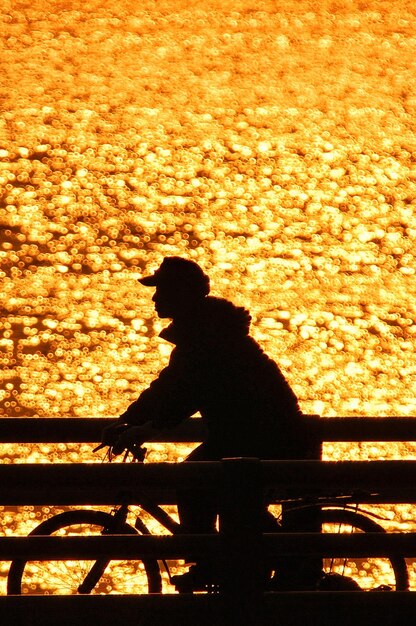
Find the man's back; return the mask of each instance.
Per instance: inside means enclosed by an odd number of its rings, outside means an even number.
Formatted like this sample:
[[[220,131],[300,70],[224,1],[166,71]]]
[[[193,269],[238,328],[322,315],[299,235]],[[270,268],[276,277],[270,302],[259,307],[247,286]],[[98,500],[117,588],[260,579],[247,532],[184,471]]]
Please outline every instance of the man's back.
[[[277,365],[267,356],[249,334],[250,316],[246,310],[222,299],[207,297],[200,305],[162,332],[162,337],[175,344],[169,367],[179,372],[195,407],[199,410],[208,428],[210,442],[219,448],[224,455],[230,454],[289,457],[293,456],[293,447],[296,443],[298,418],[300,411],[296,397]]]

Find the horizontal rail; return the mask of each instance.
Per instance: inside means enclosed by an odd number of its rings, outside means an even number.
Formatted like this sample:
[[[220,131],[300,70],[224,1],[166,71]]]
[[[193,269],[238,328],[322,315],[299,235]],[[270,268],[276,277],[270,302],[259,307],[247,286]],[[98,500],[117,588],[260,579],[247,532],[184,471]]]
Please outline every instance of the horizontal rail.
[[[116,418],[57,418],[0,418],[0,443],[77,443],[96,442],[100,441],[103,428],[113,422]],[[341,417],[319,418],[315,416],[305,416],[305,427],[310,430],[310,436],[326,442],[345,441],[416,441],[416,417]],[[202,441],[204,434],[204,427],[200,418],[193,418],[172,429],[168,429],[159,435],[158,442],[189,442]]]
[[[289,556],[287,555],[334,557],[341,558],[378,557],[404,556],[409,558],[416,557],[416,533],[386,533],[382,532],[370,533],[357,533],[340,532],[336,533],[289,533],[267,534],[263,535],[263,546],[265,554],[269,555]]]
[[[336,417],[320,418],[315,416],[305,417],[305,425],[310,428],[313,436],[319,440],[327,442],[335,442],[339,441],[351,442],[378,441],[382,442],[405,441],[416,441],[416,417]]]
[[[114,535],[69,537],[43,536],[13,537],[0,537],[0,560],[5,561],[17,559],[32,560],[55,560],[74,559],[93,560],[100,557],[129,560],[150,558],[163,559],[182,559],[191,553],[195,559],[209,555],[217,559],[222,554],[221,535],[184,535],[166,536],[144,535]],[[266,556],[312,556],[348,558],[373,557],[382,557],[399,555],[411,558],[416,556],[416,533],[323,533],[278,533],[263,535],[262,545]]]
[[[303,496],[321,494],[332,494],[353,493],[357,498],[366,497],[371,494],[380,494],[388,496],[413,497],[416,493],[416,461],[307,461],[261,461],[263,472],[263,485],[275,489],[280,498],[283,494]],[[394,501],[407,502],[414,501],[405,499]]]
[[[172,626],[213,626],[235,626],[237,622],[223,620],[224,612],[223,599],[217,594],[192,595],[188,594],[170,594],[162,596],[153,595],[31,596],[16,596],[0,597],[0,614],[13,616],[12,625],[27,626],[75,626],[109,626],[123,626],[127,624],[142,626],[165,624]],[[367,626],[394,626],[413,623],[416,610],[416,592],[374,593],[340,592],[292,592],[288,593],[268,593],[264,595],[263,620],[258,619],[257,626],[271,626],[317,624],[321,626],[351,626],[363,624]]]
[[[177,501],[174,495],[176,488],[204,488],[219,489],[222,483],[224,467],[223,462],[210,462],[127,464],[118,463],[110,464],[85,463],[0,465],[0,503],[4,505],[56,505],[91,504],[140,503],[144,492],[153,499],[165,504]],[[416,502],[416,461],[260,461],[259,487],[265,487],[270,502],[289,498],[329,496],[351,493],[355,502]]]
[[[96,418],[92,417],[82,418],[23,418],[0,418],[0,443],[96,443],[101,441],[102,432],[105,427],[115,422],[115,418]],[[201,419],[196,418],[187,421],[173,429],[167,429],[159,434],[158,442],[188,442],[201,441],[204,435],[204,430]]]
[[[217,488],[220,480],[221,466],[220,462],[198,462],[196,463],[156,463],[152,464],[114,463],[103,464],[95,463],[33,464],[0,465],[0,503],[4,505],[21,505],[28,504],[41,505],[52,504],[71,505],[140,503],[144,494],[161,503],[171,503],[176,501],[175,491],[177,487],[189,488],[197,486],[201,488]]]
[[[197,557],[210,555],[215,556],[220,556],[220,548],[219,535],[183,535],[167,536],[145,535],[106,535],[100,536],[38,536],[16,537],[0,537],[0,560],[6,561],[22,558],[26,560],[53,560],[76,559],[89,560],[104,556],[113,559],[126,559],[130,560],[147,558],[166,559],[183,559],[185,555],[191,553]]]

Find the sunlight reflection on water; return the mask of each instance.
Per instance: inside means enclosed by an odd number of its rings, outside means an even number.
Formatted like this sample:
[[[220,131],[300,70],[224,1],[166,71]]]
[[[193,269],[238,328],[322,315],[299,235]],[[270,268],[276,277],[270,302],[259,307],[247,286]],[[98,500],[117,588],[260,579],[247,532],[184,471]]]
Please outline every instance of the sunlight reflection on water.
[[[165,255],[178,254],[196,260],[211,276],[214,294],[229,298],[252,311],[252,334],[279,363],[299,397],[303,411],[324,415],[415,415],[416,308],[413,292],[415,270],[415,144],[414,9],[409,2],[369,2],[365,9],[324,2],[312,12],[308,2],[287,2],[277,11],[275,2],[233,2],[229,11],[216,1],[194,3],[191,10],[186,2],[116,2],[108,9],[99,0],[86,4],[73,0],[53,9],[42,0],[36,0],[22,10],[7,2],[2,18],[6,46],[0,62],[5,102],[1,119],[0,190],[2,308],[0,416],[108,416],[120,414],[166,363],[170,349],[157,337],[163,324],[155,318],[148,291],[136,279],[157,266]],[[90,460],[89,447],[2,446],[3,462]],[[415,458],[414,444],[347,446],[325,446],[328,458]],[[25,532],[40,516],[27,510],[5,520],[9,528]],[[394,508],[398,524],[408,523],[409,508]],[[172,452],[156,448],[153,459],[172,460]]]

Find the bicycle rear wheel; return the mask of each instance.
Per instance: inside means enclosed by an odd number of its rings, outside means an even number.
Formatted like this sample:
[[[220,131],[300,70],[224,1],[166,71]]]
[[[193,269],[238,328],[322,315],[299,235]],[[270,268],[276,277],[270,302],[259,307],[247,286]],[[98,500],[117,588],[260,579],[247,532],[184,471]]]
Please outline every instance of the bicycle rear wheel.
[[[359,590],[388,589],[405,592],[409,587],[409,578],[406,562],[403,556],[391,555],[387,553],[383,558],[364,557],[360,558],[330,558],[320,559],[314,556],[308,557],[290,557],[280,558],[271,581],[270,588],[280,590],[309,589],[313,588],[321,590]],[[349,509],[326,504],[321,506],[313,505],[287,508],[284,513],[284,525],[278,527],[285,532],[318,532],[322,526],[322,532],[337,533],[385,533],[384,528],[365,514]]]
[[[324,559],[324,570],[326,574],[335,574],[350,577],[356,581],[362,589],[371,589],[380,585],[387,585],[397,591],[404,591],[409,589],[409,575],[404,557],[386,554],[384,558]],[[360,532],[385,533],[384,528],[374,520],[363,514],[346,509],[334,508],[322,508],[321,513],[322,526],[323,532],[336,532],[351,533]]]
[[[68,595],[77,594],[88,573],[95,567],[97,581],[90,593],[96,594],[123,593],[161,593],[161,577],[157,559],[147,559],[142,561],[84,561],[80,560],[50,561],[39,561],[17,560],[12,562],[9,570],[7,594],[44,595]],[[74,510],[59,514],[43,522],[32,531],[29,535],[56,535],[60,536],[99,535],[114,526],[114,518],[111,514],[100,511],[86,510]],[[138,534],[134,528],[125,523],[117,527],[117,534]]]

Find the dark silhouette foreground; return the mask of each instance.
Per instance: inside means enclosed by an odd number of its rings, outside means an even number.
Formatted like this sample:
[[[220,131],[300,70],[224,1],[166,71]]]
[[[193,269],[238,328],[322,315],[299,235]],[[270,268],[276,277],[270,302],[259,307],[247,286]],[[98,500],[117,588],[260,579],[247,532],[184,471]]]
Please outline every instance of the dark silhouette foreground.
[[[159,430],[173,427],[199,411],[205,424],[207,435],[205,440],[186,460],[219,460],[225,457],[243,456],[264,459],[295,459],[308,457],[308,445],[303,430],[300,408],[296,396],[276,363],[269,358],[249,333],[251,318],[247,310],[224,299],[209,296],[210,286],[208,277],[196,263],[179,257],[166,257],[155,274],[139,280],[142,284],[156,288],[153,299],[158,317],[172,319],[172,323],[161,333],[161,337],[174,345],[169,364],[105,434],[104,441],[114,440],[122,423],[131,426],[118,436],[116,445],[121,450],[131,441],[148,441],[156,438]],[[214,532],[218,507],[214,492],[182,490],[178,495],[179,516],[185,532],[199,533]],[[188,573],[182,576],[183,584],[209,578],[214,567],[211,563],[200,563]],[[265,511],[265,527],[267,527],[267,515]]]

